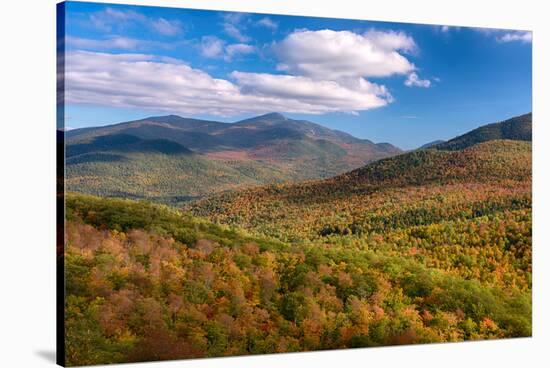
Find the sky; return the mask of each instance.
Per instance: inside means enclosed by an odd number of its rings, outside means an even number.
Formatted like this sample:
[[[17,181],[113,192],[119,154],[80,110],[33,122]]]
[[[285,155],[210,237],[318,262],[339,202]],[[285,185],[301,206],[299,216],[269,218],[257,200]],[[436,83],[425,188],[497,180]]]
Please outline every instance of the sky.
[[[181,116],[231,122],[270,112],[279,112],[290,118],[307,120],[375,142],[389,142],[403,149],[411,149],[438,139],[449,139],[482,125],[529,112],[532,107],[532,33],[527,31],[414,24],[167,8],[93,3],[67,2],[65,10],[64,54],[65,68],[65,125],[67,129],[104,125],[158,115],[176,114]]]

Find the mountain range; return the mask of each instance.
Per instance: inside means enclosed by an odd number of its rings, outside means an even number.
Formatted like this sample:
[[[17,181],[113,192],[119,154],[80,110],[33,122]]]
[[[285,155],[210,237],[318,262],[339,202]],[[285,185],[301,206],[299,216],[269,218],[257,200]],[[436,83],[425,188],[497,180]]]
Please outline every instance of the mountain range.
[[[66,133],[67,186],[69,190],[101,195],[151,199],[172,204],[217,192],[276,182],[293,181],[330,177],[362,166],[373,161],[401,153],[400,149],[388,143],[375,143],[307,121],[290,119],[278,113],[272,113],[232,123],[226,123],[184,118],[174,115],[154,117],[107,126],[71,130]]]
[[[175,115],[160,116],[106,126],[78,129],[66,132],[66,183],[68,190],[97,195],[139,199],[143,198],[167,204],[176,205],[220,193],[265,185],[330,178],[357,170],[370,170],[377,165],[364,166],[379,160],[404,167],[403,175],[408,176],[420,162],[418,155],[435,160],[443,157],[436,153],[425,154],[407,153],[388,143],[374,143],[369,140],[356,138],[347,133],[327,128],[309,121],[290,119],[278,113],[271,113],[232,123],[183,118]],[[529,113],[497,123],[485,125],[447,141],[434,141],[421,147],[419,151],[460,151],[480,143],[497,140],[531,141],[532,114]],[[423,165],[424,169],[436,176],[435,168]],[[415,180],[424,180],[418,175]],[[383,175],[380,171],[372,175]],[[395,156],[393,160],[383,161]],[[457,169],[449,164],[452,170]]]

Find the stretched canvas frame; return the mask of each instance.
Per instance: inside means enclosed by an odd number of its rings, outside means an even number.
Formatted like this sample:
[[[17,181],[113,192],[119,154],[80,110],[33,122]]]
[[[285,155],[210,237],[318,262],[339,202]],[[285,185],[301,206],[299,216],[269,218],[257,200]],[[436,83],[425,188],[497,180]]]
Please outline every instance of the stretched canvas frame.
[[[57,5],[58,102],[57,156],[57,363],[64,366],[275,353],[523,337],[531,337],[531,32],[381,22],[86,3],[63,2]],[[514,82],[519,89],[517,107],[502,107],[508,115],[499,115],[488,107],[458,129],[441,131],[440,140],[431,143],[434,129],[424,127],[425,142],[402,150],[393,144],[354,137],[352,123],[336,124],[334,113],[343,120],[398,103],[393,91],[429,91],[445,84],[445,80],[421,67],[421,48],[414,37],[425,38],[428,30],[450,44],[452,37],[490,41],[496,55],[514,55]],[[119,124],[104,124],[104,109],[142,117],[116,120]],[[174,44],[189,60],[172,56]],[[75,128],[69,110],[85,123]],[[185,28],[184,18],[197,22],[192,31]],[[415,115],[400,115],[402,121],[424,119]],[[247,69],[223,70],[223,64]],[[459,58],[456,69],[465,72]],[[213,24],[221,30],[213,36]]]

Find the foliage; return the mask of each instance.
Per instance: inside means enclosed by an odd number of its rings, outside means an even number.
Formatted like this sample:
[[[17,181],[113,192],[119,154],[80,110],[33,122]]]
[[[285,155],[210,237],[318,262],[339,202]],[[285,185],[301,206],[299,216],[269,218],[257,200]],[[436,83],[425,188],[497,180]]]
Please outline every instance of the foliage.
[[[66,257],[67,364],[73,365],[296,351],[525,336],[531,335],[530,285],[521,285],[518,275],[517,286],[484,280],[476,275],[466,278],[464,272],[479,262],[504,259],[511,262],[513,253],[524,258],[516,267],[530,274],[530,233],[524,231],[530,220],[529,212],[513,211],[493,223],[488,217],[457,221],[453,231],[444,223],[400,228],[393,233],[395,244],[381,245],[391,240],[375,235],[364,239],[379,243],[380,248],[361,247],[358,243],[304,243],[291,245],[262,235],[252,236],[242,230],[214,224],[152,203],[70,194],[67,199]],[[454,241],[463,248],[441,254],[434,249]],[[509,241],[494,247],[484,248],[500,239],[503,233]],[[412,253],[412,243],[419,249]],[[471,248],[478,252],[462,252]],[[476,234],[481,237],[473,243]]]
[[[73,194],[66,195],[67,225],[65,247],[67,364],[76,365],[315,350],[531,336],[532,217],[531,212],[531,143],[501,140],[487,142],[456,151],[430,149],[410,152],[328,179],[262,186],[213,196],[187,205],[181,211],[151,202]],[[179,164],[186,165],[180,156],[163,154],[162,159],[177,156]]]

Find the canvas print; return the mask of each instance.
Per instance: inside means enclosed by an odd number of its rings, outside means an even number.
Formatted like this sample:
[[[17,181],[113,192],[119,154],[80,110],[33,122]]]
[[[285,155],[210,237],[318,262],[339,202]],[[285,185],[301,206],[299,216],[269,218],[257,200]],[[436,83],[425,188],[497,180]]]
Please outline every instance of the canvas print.
[[[79,2],[58,3],[58,363],[69,366],[309,351],[531,337],[532,207],[532,35],[530,31],[340,19]]]

